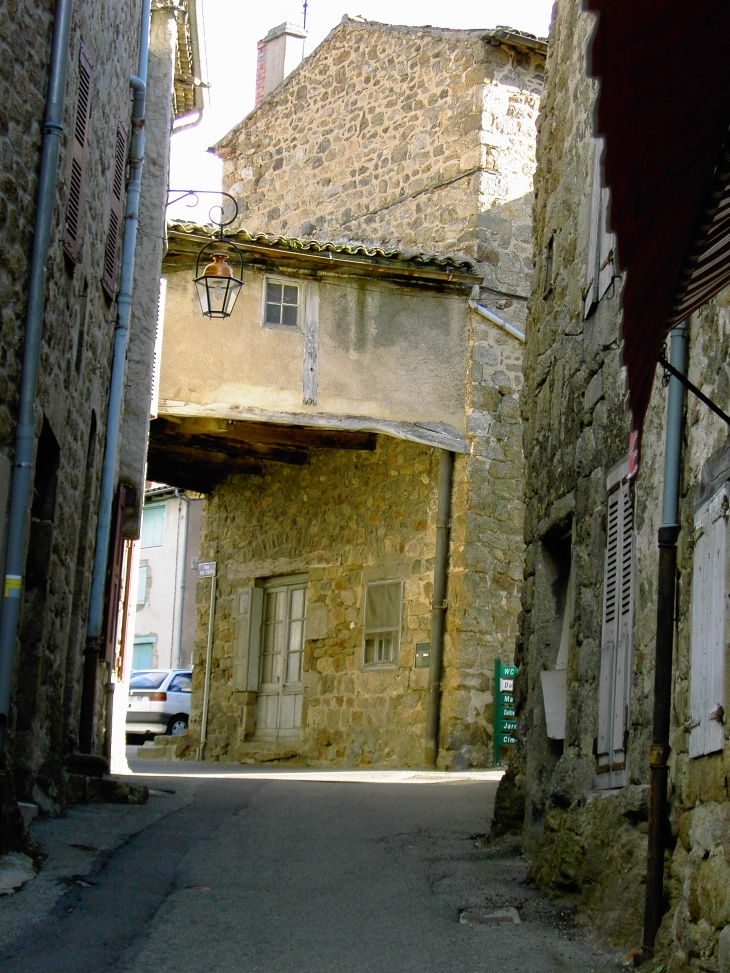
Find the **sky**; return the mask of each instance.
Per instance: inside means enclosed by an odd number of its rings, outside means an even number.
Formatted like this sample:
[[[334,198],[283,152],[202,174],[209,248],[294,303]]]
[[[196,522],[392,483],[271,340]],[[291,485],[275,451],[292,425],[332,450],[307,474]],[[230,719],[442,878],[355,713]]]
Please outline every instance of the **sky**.
[[[198,0],[203,24],[201,43],[204,78],[210,85],[202,121],[197,127],[175,134],[172,139],[170,184],[173,189],[218,189],[221,184],[221,162],[206,150],[253,109],[256,62],[256,43],[272,28],[286,21],[302,24],[303,0]],[[453,28],[489,28],[505,25],[545,37],[549,28],[552,0],[461,0],[452,6],[442,0],[308,0],[306,54],[310,54],[347,13],[386,23]],[[217,200],[208,196],[208,203],[192,209],[182,202],[170,207],[169,216],[206,223],[208,210]]]

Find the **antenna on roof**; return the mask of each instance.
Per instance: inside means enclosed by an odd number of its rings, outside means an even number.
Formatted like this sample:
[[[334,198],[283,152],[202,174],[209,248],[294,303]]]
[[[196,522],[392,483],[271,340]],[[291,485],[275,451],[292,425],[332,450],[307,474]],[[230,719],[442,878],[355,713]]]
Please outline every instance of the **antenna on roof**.
[[[303,5],[303,28],[306,29],[306,25],[308,5],[308,0],[304,0]]]

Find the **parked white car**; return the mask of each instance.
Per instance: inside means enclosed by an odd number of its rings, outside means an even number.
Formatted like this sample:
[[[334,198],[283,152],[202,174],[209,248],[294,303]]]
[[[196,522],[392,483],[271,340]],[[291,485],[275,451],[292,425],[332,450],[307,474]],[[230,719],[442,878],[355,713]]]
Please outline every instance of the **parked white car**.
[[[188,669],[168,670],[138,670],[131,673],[126,726],[127,736],[181,735],[187,732],[190,710],[192,671]]]

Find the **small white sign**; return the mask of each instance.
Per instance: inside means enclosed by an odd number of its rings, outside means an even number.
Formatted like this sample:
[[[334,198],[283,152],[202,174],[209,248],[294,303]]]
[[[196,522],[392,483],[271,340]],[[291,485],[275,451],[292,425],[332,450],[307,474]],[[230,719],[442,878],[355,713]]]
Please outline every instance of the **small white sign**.
[[[211,578],[216,576],[216,562],[199,562],[198,567],[198,578]]]
[[[511,678],[506,679],[501,677],[500,680],[500,692],[513,692],[513,684],[514,680]]]

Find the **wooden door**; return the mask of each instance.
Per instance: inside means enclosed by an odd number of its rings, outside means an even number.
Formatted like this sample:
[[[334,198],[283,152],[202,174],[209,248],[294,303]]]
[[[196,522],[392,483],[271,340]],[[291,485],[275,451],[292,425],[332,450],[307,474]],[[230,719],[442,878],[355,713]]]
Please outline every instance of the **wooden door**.
[[[271,584],[264,592],[264,600],[257,707],[256,736],[271,738],[300,736],[303,694],[302,677],[302,662],[306,605],[306,581],[292,584]]]

